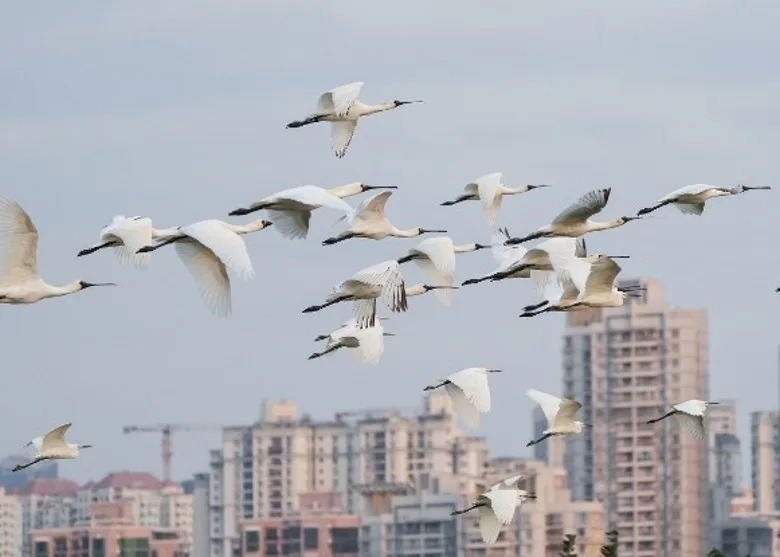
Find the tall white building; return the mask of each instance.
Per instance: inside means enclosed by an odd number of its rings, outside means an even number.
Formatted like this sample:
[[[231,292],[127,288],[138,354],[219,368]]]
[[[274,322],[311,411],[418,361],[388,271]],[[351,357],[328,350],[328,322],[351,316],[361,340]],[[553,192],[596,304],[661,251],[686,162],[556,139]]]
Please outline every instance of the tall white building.
[[[4,488],[0,487],[0,557],[20,557],[22,549],[22,527],[21,504],[20,499],[14,495],[10,495],[5,492]]]
[[[238,535],[240,520],[280,517],[298,511],[299,495],[303,493],[335,493],[340,495],[346,513],[360,513],[360,488],[375,489],[379,487],[410,486],[419,491],[461,493],[481,476],[487,456],[487,446],[484,439],[467,437],[455,423],[449,397],[444,393],[434,392],[427,397],[425,407],[415,415],[405,415],[396,410],[361,411],[356,413],[338,413],[333,421],[320,422],[298,417],[295,405],[289,402],[264,403],[261,421],[249,426],[225,428],[221,450],[212,451],[209,479],[209,513],[211,557],[229,557],[240,545]]]
[[[777,447],[778,443],[778,417],[777,412],[761,411],[751,413],[751,480],[756,512],[763,514],[772,514],[777,509],[778,489],[777,479],[778,473]]]
[[[708,399],[707,311],[675,308],[667,303],[661,283],[647,279],[623,283],[641,283],[647,288],[642,298],[628,299],[622,308],[584,310],[568,313],[564,339],[564,394],[583,403],[583,421],[594,425],[582,434],[567,441],[565,460],[573,498],[583,500],[596,500],[604,503],[607,515],[607,528],[618,529],[621,553],[638,557],[672,557],[702,555],[708,550],[709,534],[707,526],[709,499],[708,465],[706,441],[697,441],[671,419],[652,426],[646,423],[648,419],[662,415],[674,403],[690,399]]]

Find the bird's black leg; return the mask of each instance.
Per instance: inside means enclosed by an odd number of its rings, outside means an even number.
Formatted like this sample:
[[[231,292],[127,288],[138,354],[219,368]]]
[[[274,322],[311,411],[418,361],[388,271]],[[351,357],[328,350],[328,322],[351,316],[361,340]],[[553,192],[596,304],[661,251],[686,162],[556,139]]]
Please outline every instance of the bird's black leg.
[[[41,458],[36,458],[31,461],[25,464],[21,465],[16,465],[12,470],[12,472],[17,472],[32,466],[37,463],[45,459]]]
[[[658,422],[673,415],[677,413],[677,411],[676,410],[672,410],[659,418],[652,419],[647,422],[649,424]]]
[[[539,443],[554,435],[552,433],[548,433],[543,435],[543,436],[536,440],[533,440],[527,443],[526,447],[530,447],[531,446]]]
[[[348,299],[347,297],[340,297],[320,305],[313,305],[306,308],[302,311],[303,313],[314,312],[321,310],[332,305]]]

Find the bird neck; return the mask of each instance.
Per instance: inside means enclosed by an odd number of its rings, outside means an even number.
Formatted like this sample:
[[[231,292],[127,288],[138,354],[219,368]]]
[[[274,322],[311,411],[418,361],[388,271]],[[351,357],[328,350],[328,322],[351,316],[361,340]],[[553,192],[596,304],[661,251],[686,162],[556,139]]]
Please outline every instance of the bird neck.
[[[48,294],[44,297],[57,297],[66,295],[74,293],[79,291],[83,288],[80,281],[77,280],[63,286],[56,286],[48,285]]]
[[[339,198],[344,198],[352,196],[357,195],[363,192],[362,183],[358,182],[354,182],[340,186],[325,189],[327,192]]]
[[[246,234],[261,230],[267,227],[267,222],[263,219],[259,219],[243,225],[238,225],[228,224],[228,226],[231,230],[237,234]]]
[[[152,238],[156,238],[174,236],[179,235],[179,231],[178,227],[171,227],[162,229],[152,228]]]
[[[405,288],[406,298],[420,295],[425,293],[426,291],[423,284],[418,284]]]
[[[391,110],[396,108],[396,104],[392,101],[375,104],[369,104],[361,103],[360,111],[363,115],[367,115]]]
[[[504,195],[510,195],[526,193],[530,189],[524,184],[523,186],[515,186],[517,187],[506,186],[500,187],[499,190]]]
[[[589,221],[589,227],[590,231],[597,231],[610,229],[615,228],[622,226],[625,222],[619,217],[608,221],[602,222]]]
[[[403,229],[399,229],[394,226],[393,225],[390,235],[397,237],[415,237],[420,236],[420,228]]]
[[[454,246],[455,253],[465,253],[475,251],[478,249],[476,243],[468,243],[466,244],[458,245]]]

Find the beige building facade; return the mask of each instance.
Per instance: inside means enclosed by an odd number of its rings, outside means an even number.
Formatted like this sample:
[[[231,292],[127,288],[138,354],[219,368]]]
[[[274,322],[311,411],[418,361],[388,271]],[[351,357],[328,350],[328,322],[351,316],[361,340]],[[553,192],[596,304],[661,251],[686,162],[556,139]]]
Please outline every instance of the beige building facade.
[[[646,424],[648,419],[662,415],[673,404],[690,399],[709,399],[707,311],[675,308],[667,302],[662,284],[649,278],[625,282],[647,287],[642,298],[628,300],[623,307],[580,311],[569,314],[563,340],[564,394],[583,402],[583,421],[595,425],[581,436],[567,440],[565,462],[574,499],[601,501],[605,506],[607,529],[615,527],[619,531],[620,553],[637,557],[670,557],[704,555],[708,550],[708,462],[707,440],[696,441],[672,418],[653,425]]]

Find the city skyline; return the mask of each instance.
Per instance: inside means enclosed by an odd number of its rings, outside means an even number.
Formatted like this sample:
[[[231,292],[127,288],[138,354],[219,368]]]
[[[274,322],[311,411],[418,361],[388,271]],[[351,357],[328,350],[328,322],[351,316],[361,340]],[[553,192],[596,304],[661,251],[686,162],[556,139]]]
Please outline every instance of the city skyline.
[[[536,299],[522,280],[460,289],[450,309],[433,299],[415,298],[406,314],[391,316],[384,360],[376,367],[356,366],[340,355],[308,363],[313,337],[334,329],[348,315],[342,308],[302,317],[300,309],[323,298],[332,285],[363,266],[406,253],[415,240],[355,241],[348,249],[324,248],[317,242],[331,234],[337,215],[316,213],[309,242],[285,242],[272,230],[246,241],[259,272],[254,282],[234,285],[235,313],[229,321],[214,320],[199,304],[194,287],[173,253],[155,253],[147,274],[120,267],[109,253],[76,259],[114,214],[142,214],[167,227],[209,217],[227,218],[228,210],[283,188],[308,183],[329,186],[357,180],[398,185],[391,218],[449,228],[455,242],[486,241],[490,234],[476,206],[437,207],[475,177],[501,170],[507,183],[549,183],[554,187],[506,201],[498,222],[517,234],[528,233],[574,199],[594,187],[613,186],[608,217],[631,214],[672,189],[687,183],[777,185],[779,176],[773,151],[780,79],[767,63],[780,51],[780,41],[770,23],[780,6],[731,6],[700,1],[636,6],[613,1],[590,5],[485,7],[471,14],[463,3],[445,10],[400,1],[389,10],[348,9],[355,4],[300,9],[305,5],[236,2],[228,9],[202,2],[138,3],[131,6],[53,7],[43,15],[24,5],[9,6],[2,31],[0,169],[4,195],[22,202],[40,230],[40,268],[53,281],[77,278],[118,281],[120,287],[26,307],[2,307],[6,366],[14,371],[13,394],[6,394],[0,407],[0,444],[8,452],[63,421],[73,421],[73,436],[96,446],[89,455],[61,464],[61,475],[86,480],[110,469],[159,470],[159,438],[121,435],[122,425],[168,422],[235,424],[251,421],[262,398],[295,399],[314,416],[328,416],[337,408],[415,405],[427,381],[475,364],[508,370],[494,382],[494,408],[481,429],[498,453],[527,454],[517,436],[530,434],[531,403],[522,394],[529,387],[556,393],[560,387],[559,316],[518,321],[519,307]],[[589,250],[632,255],[623,265],[625,277],[651,276],[663,283],[672,304],[709,310],[712,396],[735,398],[740,409],[740,438],[747,439],[747,408],[777,408],[777,263],[757,251],[749,273],[724,259],[774,232],[771,198],[757,195],[712,202],[700,218],[661,209],[637,225],[588,237]],[[325,89],[356,79],[364,80],[366,99],[420,98],[426,101],[360,128],[349,157],[338,161],[328,150],[326,129],[284,130]],[[184,432],[174,438],[174,478],[191,477],[219,436]],[[458,260],[458,282],[494,267],[489,255],[476,253]],[[279,297],[293,277],[300,291]],[[412,283],[424,278],[415,268],[404,270]]]

